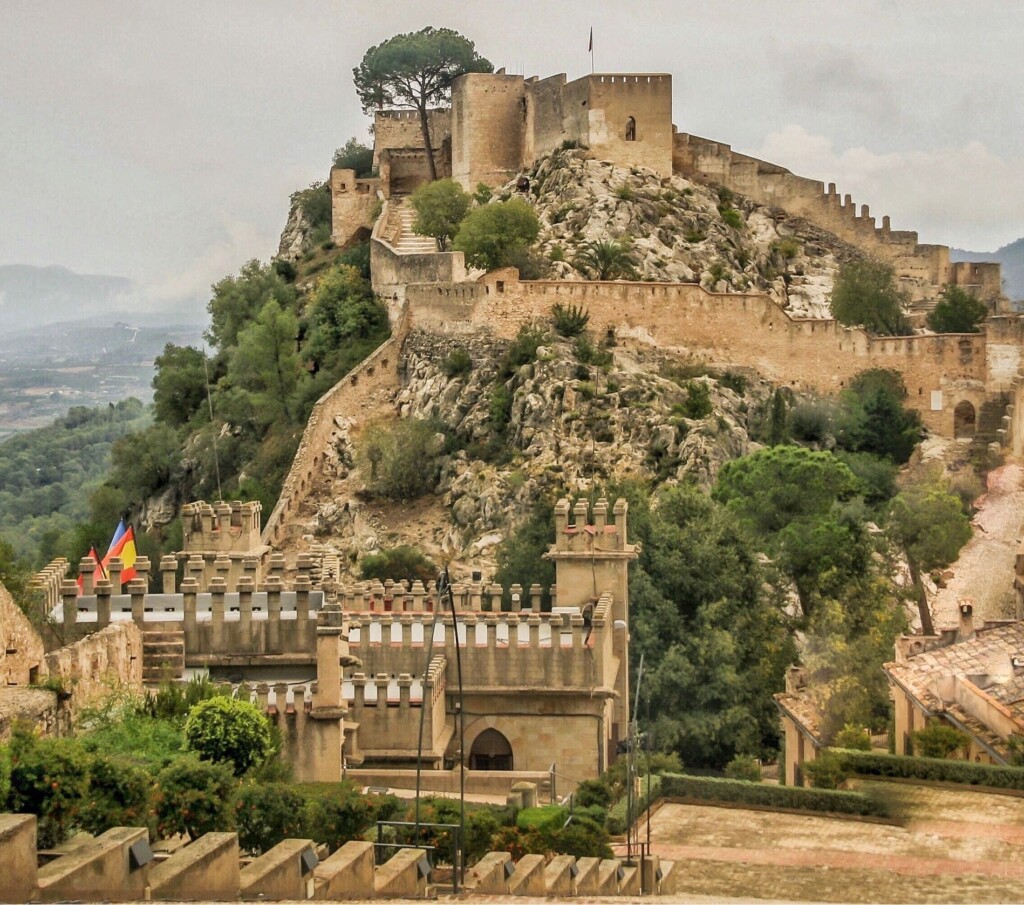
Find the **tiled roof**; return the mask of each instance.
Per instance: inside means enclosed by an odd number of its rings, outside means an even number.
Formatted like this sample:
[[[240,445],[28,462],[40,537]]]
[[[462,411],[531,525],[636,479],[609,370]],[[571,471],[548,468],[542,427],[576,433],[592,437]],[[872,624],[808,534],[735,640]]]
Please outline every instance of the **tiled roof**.
[[[793,718],[816,742],[821,743],[821,728],[822,714],[812,697],[806,690],[794,693],[776,693],[774,698],[780,708]]]

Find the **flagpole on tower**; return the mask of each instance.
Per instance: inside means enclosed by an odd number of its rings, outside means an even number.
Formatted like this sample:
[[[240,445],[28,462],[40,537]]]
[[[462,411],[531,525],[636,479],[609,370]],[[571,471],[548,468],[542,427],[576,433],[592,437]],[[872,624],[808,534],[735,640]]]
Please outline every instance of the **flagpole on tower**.
[[[592,68],[592,75],[595,71],[594,62],[594,49],[593,32],[593,28],[591,25],[590,32],[589,45],[588,50],[591,56]]]

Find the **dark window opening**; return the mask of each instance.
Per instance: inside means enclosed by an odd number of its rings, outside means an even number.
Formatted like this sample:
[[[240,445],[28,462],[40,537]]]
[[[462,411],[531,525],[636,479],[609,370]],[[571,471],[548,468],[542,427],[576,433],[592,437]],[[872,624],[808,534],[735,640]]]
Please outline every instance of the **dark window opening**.
[[[626,125],[625,136],[626,141],[636,141],[636,122],[634,117],[630,116],[627,121]]]
[[[470,754],[470,770],[511,771],[513,767],[513,754],[510,744],[503,734],[494,729],[486,729],[477,737],[472,746]]]

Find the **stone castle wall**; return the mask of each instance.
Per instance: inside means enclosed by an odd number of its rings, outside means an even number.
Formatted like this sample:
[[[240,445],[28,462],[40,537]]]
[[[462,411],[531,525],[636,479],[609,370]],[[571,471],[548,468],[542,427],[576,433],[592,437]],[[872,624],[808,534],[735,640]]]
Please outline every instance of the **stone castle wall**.
[[[0,583],[0,686],[17,685],[26,685],[37,680],[44,662],[44,644],[40,636],[4,586]]]
[[[355,170],[336,167],[332,167],[330,174],[330,186],[332,201],[332,240],[339,245],[344,245],[349,242],[362,230],[369,230],[373,224],[371,216],[378,200],[377,196],[380,179],[357,179]]]
[[[713,364],[751,367],[772,380],[800,389],[837,393],[860,371],[876,367],[897,369],[903,376],[910,394],[906,403],[920,411],[927,426],[945,436],[953,436],[953,408],[965,398],[978,407],[988,393],[1009,389],[1010,379],[989,378],[986,334],[922,335],[892,338],[870,336],[861,329],[843,327],[834,321],[794,319],[767,297],[757,294],[712,294],[696,284],[598,282],[518,281],[514,271],[491,274],[481,283],[409,286],[406,295],[415,327],[445,334],[483,331],[511,339],[523,325],[535,319],[548,319],[553,304],[580,305],[590,314],[590,328],[599,336],[634,337],[676,351],[695,354]]]
[[[417,110],[378,110],[374,116],[374,150],[373,163],[374,167],[380,167],[380,152],[387,149],[423,148],[422,130]],[[428,127],[433,148],[438,148],[451,133],[451,111],[447,109],[435,109],[428,111]]]
[[[398,362],[401,346],[409,330],[408,316],[403,312],[394,324],[391,337],[319,399],[312,410],[290,470],[284,481],[279,500],[263,528],[262,541],[267,546],[279,546],[285,536],[286,529],[314,481],[322,474],[325,452],[332,443],[339,424],[354,424],[374,412],[379,396],[398,389],[400,385]]]
[[[917,232],[892,230],[887,215],[878,226],[867,205],[857,206],[849,194],[840,196],[834,183],[829,184],[799,176],[780,166],[732,151],[730,145],[680,132],[673,140],[673,165],[675,172],[698,180],[720,184],[761,204],[782,208],[794,215],[804,217],[864,251],[892,264],[899,275],[923,281],[936,289],[946,284],[957,285],[973,291],[981,300],[1001,297],[1001,270],[998,264],[950,264],[948,247],[939,245],[920,245]],[[914,294],[919,297],[937,294],[919,289]]]

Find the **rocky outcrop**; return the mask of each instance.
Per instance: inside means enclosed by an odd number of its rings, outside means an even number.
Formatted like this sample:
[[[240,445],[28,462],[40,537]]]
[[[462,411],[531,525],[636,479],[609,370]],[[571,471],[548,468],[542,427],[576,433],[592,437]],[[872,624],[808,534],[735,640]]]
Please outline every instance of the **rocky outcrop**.
[[[528,197],[544,224],[539,247],[551,264],[554,279],[586,279],[586,270],[576,264],[587,242],[615,240],[629,244],[638,280],[699,283],[713,292],[761,290],[795,315],[829,318],[828,299],[839,263],[863,255],[848,244],[798,218],[680,177],[663,178],[644,168],[627,169],[591,159],[585,150],[562,150],[543,158],[526,175],[532,187]],[[516,189],[513,181],[499,197],[508,197]]]
[[[280,238],[279,247],[276,258],[294,263],[298,261],[309,245],[310,237],[313,227],[298,200],[297,193],[292,196],[291,203],[286,224]]]

